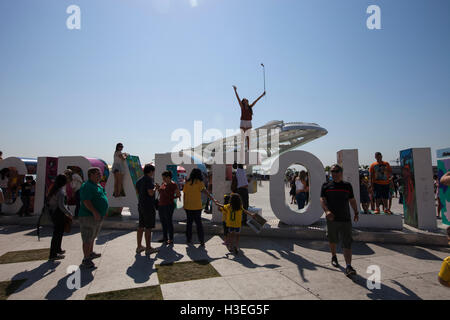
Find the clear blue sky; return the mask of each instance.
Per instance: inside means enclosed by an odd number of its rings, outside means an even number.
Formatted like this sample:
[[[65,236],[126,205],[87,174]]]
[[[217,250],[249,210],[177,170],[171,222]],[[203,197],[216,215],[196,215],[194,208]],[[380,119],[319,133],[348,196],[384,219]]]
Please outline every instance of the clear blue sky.
[[[400,150],[412,147],[431,147],[434,163],[436,149],[450,147],[450,1],[360,0],[196,0],[196,7],[193,0],[1,0],[0,5],[0,150],[7,156],[35,157],[39,156],[78,155],[101,158],[110,163],[116,142],[124,142],[126,152],[140,156],[142,164],[151,161],[156,153],[170,151],[177,143],[170,140],[172,131],[180,127],[193,131],[193,120],[202,120],[206,128],[238,128],[240,112],[232,88],[235,83],[241,96],[255,99],[263,90],[261,61],[265,64],[267,96],[255,106],[254,128],[272,120],[315,122],[328,130],[329,134],[301,148],[318,156],[326,166],[336,161],[336,150],[357,147],[361,164],[372,163],[374,151],[382,151],[385,160],[397,159]],[[367,7],[372,4],[380,5],[382,30],[367,30]],[[71,3],[81,7],[81,30],[68,30],[66,9]]]

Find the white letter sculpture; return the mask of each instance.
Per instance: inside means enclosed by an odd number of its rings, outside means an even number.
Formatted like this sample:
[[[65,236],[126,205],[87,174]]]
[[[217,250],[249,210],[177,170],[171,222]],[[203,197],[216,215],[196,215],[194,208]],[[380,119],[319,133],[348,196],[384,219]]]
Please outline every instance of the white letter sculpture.
[[[278,173],[270,177],[270,201],[272,210],[279,220],[286,224],[304,226],[310,225],[319,220],[323,213],[320,203],[320,197],[321,187],[325,180],[325,174],[324,167],[321,161],[312,154],[304,151],[291,151],[281,155],[272,165],[272,169],[279,165]],[[287,168],[294,164],[299,164],[303,166],[308,170],[310,177],[310,203],[304,212],[300,213],[294,211],[286,204],[285,197],[284,179]]]

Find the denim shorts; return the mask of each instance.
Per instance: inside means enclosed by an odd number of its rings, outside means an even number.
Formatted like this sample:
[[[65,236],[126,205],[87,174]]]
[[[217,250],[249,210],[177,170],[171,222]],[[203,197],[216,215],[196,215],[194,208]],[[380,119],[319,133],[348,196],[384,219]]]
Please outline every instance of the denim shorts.
[[[389,195],[390,187],[389,185],[376,184],[375,182],[374,187],[374,195],[375,199],[389,199]]]
[[[240,229],[242,228],[236,228],[228,227],[228,232],[231,233],[240,233]]]

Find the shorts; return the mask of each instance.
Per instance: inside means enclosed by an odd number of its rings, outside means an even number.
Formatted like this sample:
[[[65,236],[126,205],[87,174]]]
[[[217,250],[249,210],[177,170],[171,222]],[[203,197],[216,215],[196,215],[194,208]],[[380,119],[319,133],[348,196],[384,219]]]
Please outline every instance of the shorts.
[[[119,173],[123,174],[124,172],[123,166],[121,164],[115,163],[114,165],[113,163],[112,169],[111,169],[113,173],[119,172]]]
[[[228,232],[231,233],[240,233],[240,228],[238,228],[228,227]]]
[[[252,124],[251,120],[241,120],[240,123],[240,128],[247,129],[248,129],[252,128]]]
[[[340,221],[327,221],[327,232],[326,232],[328,240],[331,243],[337,244],[339,241],[339,239],[342,239],[342,247],[346,249],[351,249],[351,245],[353,241],[352,236],[352,221],[347,221],[342,222]]]
[[[83,243],[88,243],[92,242],[96,239],[101,228],[101,227],[103,220],[103,216],[100,221],[96,221],[93,216],[80,216],[79,219],[80,231]]]
[[[390,187],[389,185],[375,184],[374,185],[374,195],[375,199],[389,199],[389,195]]]
[[[368,203],[370,202],[370,198],[369,193],[366,187],[362,187],[361,189],[360,187],[360,202],[363,203]]]
[[[139,214],[139,228],[153,229],[155,226],[155,220],[156,212],[154,208],[138,208]]]

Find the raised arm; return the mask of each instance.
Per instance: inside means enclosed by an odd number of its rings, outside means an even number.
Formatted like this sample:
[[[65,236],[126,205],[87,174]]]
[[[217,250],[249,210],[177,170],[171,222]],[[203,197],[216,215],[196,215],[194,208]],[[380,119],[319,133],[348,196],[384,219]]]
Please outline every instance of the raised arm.
[[[213,202],[220,208],[223,208],[225,206],[221,204],[220,204],[218,200],[214,200]]]
[[[251,107],[252,107],[266,94],[265,90],[262,95],[257,98],[250,106]]]
[[[202,192],[206,193],[207,195],[213,202],[216,201],[210,192],[205,188],[201,190],[203,191]]]
[[[234,87],[235,94],[240,105],[242,108],[242,103],[238,95],[237,91],[237,87],[233,85],[233,89]]]
[[[443,176],[442,177],[440,181],[441,184],[445,185],[450,186],[450,171],[448,172]]]

